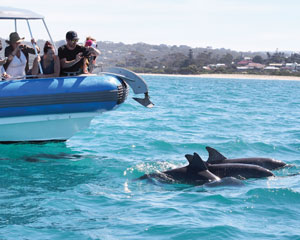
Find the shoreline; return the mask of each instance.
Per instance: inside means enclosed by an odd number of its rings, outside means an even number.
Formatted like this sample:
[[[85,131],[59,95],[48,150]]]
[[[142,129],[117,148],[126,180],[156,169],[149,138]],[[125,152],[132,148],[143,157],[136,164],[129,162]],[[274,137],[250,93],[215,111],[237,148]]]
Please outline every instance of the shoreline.
[[[300,77],[292,76],[287,76],[267,75],[261,75],[241,74],[199,74],[191,75],[171,74],[165,74],[145,73],[138,73],[138,75],[153,76],[159,76],[178,77],[189,77],[206,78],[213,79],[211,78],[226,79],[240,79],[259,80],[277,80],[296,81],[300,81]]]

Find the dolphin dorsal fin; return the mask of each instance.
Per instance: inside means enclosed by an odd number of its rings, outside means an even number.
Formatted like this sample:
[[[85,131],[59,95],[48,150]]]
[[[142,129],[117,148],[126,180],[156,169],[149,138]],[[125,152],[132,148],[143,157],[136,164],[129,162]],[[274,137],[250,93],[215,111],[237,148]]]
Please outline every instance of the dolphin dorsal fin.
[[[189,164],[188,166],[193,168],[193,170],[196,170],[200,172],[200,171],[204,171],[207,170],[207,167],[205,163],[197,153],[194,153],[194,155],[187,154],[186,156],[187,160],[188,158]],[[192,159],[191,157],[192,155]]]
[[[191,154],[186,154],[185,156],[189,163],[190,165],[193,161],[194,156]]]
[[[213,148],[212,148],[208,146],[207,145],[206,150],[207,150],[209,154],[209,159],[208,157],[207,163],[211,163],[212,164],[217,163],[221,163],[227,158],[224,156],[219,152]]]

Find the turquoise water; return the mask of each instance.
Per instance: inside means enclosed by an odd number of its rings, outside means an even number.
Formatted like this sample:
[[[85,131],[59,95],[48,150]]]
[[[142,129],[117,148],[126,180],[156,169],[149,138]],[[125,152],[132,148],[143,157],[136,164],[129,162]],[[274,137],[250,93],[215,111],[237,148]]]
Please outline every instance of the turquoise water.
[[[144,76],[150,87],[151,100],[156,104],[154,109],[145,109],[130,99],[117,110],[102,115],[93,120],[90,128],[78,134],[65,143],[0,145],[0,239],[181,239],[300,239],[300,82],[292,81],[239,80],[227,79],[209,79],[174,77]],[[275,171],[276,177],[267,179],[252,179],[244,181],[245,185],[240,187],[227,186],[217,187],[194,186],[133,180],[143,174],[187,165],[184,154],[198,152],[203,159],[207,159],[206,145],[213,147],[229,158],[257,156],[276,158],[292,165],[287,168]]]

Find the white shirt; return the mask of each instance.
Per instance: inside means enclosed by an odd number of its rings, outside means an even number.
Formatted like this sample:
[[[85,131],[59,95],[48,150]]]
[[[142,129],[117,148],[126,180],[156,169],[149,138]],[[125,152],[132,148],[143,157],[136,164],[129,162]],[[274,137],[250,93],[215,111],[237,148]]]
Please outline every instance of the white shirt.
[[[5,72],[5,70],[3,66],[1,66],[0,69],[0,75],[2,76]]]
[[[12,77],[9,78],[23,78],[26,76],[25,69],[27,61],[26,57],[25,56],[21,50],[20,53],[20,58],[19,58],[16,56],[14,56],[12,60],[8,66],[6,73]]]

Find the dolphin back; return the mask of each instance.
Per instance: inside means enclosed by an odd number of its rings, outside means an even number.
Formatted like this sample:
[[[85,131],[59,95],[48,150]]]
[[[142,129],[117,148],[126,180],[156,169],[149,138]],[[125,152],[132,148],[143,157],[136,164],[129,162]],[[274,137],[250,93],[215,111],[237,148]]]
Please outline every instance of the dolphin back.
[[[282,161],[269,158],[256,157],[248,158],[243,158],[229,159],[225,157],[219,152],[216,150],[212,148],[207,146],[206,148],[209,154],[209,159],[208,157],[207,163],[212,164],[234,163],[249,164],[256,165],[272,170],[284,167],[287,164]]]
[[[257,178],[261,178],[274,176],[274,174],[269,170],[260,166],[248,164],[234,163],[225,163],[223,164],[212,164],[208,166],[209,171],[218,176],[221,178],[228,177],[234,177],[240,179]]]

